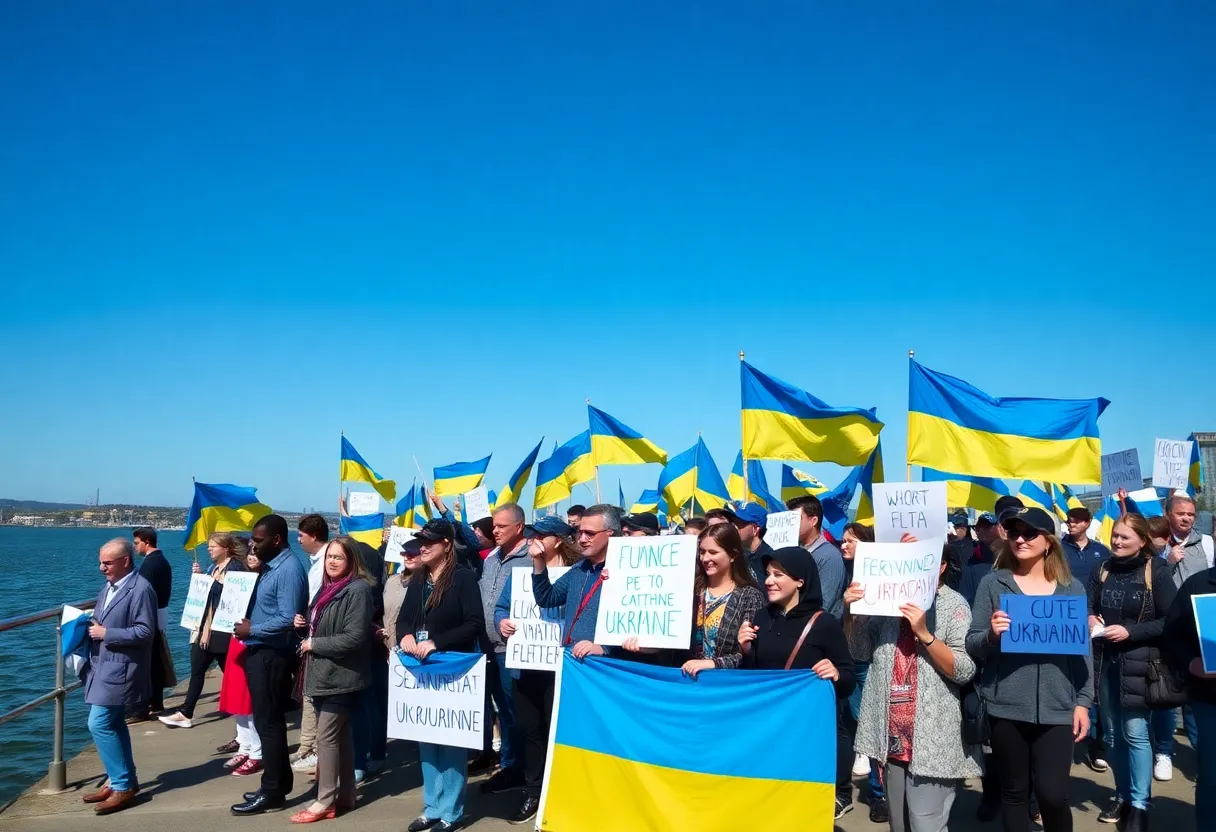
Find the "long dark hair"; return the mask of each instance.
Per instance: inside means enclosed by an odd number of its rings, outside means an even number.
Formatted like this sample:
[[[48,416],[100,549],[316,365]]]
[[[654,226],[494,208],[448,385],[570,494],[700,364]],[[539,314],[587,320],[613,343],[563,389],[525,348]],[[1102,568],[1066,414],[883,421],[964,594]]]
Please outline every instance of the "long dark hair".
[[[708,537],[718,544],[727,554],[730,560],[730,576],[736,586],[758,586],[744,555],[741,539],[735,526],[730,523],[721,523],[705,528],[698,537],[698,552],[694,585],[695,593],[699,596],[709,585],[699,553],[699,543]]]
[[[452,585],[454,578],[454,573],[457,567],[455,551],[455,545],[453,540],[445,540],[447,547],[442,563],[442,568],[439,575],[434,581],[432,590],[423,608],[427,610],[437,607],[447,589]],[[424,564],[422,568],[412,573],[410,582],[426,581],[429,574],[428,567]]]

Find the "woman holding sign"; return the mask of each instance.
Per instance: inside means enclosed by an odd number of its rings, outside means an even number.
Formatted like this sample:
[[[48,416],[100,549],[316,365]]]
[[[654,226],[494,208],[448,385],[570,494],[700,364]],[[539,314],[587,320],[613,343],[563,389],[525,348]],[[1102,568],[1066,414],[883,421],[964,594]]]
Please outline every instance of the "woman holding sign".
[[[692,655],[682,666],[683,672],[694,679],[700,671],[717,668],[738,668],[744,658],[738,642],[739,624],[754,620],[764,602],[747,561],[739,534],[734,525],[726,523],[708,527],[700,534],[694,586],[695,598]]]
[[[1075,743],[1089,736],[1089,709],[1093,702],[1092,662],[1087,643],[1082,645],[1083,655],[1042,644],[1039,652],[1004,651],[1002,638],[1014,624],[1021,627],[1032,622],[1012,619],[1002,606],[1002,598],[1030,595],[1043,609],[1072,608],[1080,604],[1083,618],[1087,590],[1071,577],[1066,555],[1056,534],[1056,521],[1040,508],[1018,508],[1002,514],[1006,538],[989,573],[978,586],[966,643],[969,654],[983,663],[978,688],[988,710],[993,753],[1001,786],[1001,810],[1005,832],[1027,832],[1030,828],[1029,796],[1032,779],[1045,832],[1071,832],[1073,825],[1066,792]]]
[[[1148,689],[1151,663],[1160,659],[1161,639],[1168,611],[1176,593],[1169,564],[1154,554],[1148,524],[1142,516],[1129,513],[1115,522],[1111,534],[1111,557],[1089,574],[1089,626],[1094,632],[1093,645],[1098,698],[1103,719],[1110,721],[1114,743],[1108,757],[1115,776],[1116,794],[1098,820],[1107,823],[1123,822],[1125,832],[1144,830],[1153,776],[1153,747],[1150,739]]]
[[[943,553],[934,605],[928,612],[911,603],[900,606],[901,617],[854,616],[848,631],[852,656],[870,665],[860,710],[855,747],[858,752],[885,764],[890,829],[894,832],[945,832],[958,785],[965,779],[981,776],[980,748],[963,746],[960,715],[960,690],[975,674],[975,663],[966,652],[966,637],[971,621],[970,609],[962,596],[940,581],[950,563]],[[864,587],[854,581],[844,592],[846,607],[864,598]]]
[[[456,564],[455,531],[449,520],[436,519],[428,522],[416,535],[420,548],[421,568],[411,577],[397,621],[397,631],[404,633],[399,645],[401,650],[422,660],[438,650],[480,654],[488,648],[481,597],[476,574],[469,568]],[[423,776],[424,813],[408,825],[409,832],[433,829],[440,832],[456,828],[463,816],[467,776],[468,752],[463,748],[419,742],[418,746]]]

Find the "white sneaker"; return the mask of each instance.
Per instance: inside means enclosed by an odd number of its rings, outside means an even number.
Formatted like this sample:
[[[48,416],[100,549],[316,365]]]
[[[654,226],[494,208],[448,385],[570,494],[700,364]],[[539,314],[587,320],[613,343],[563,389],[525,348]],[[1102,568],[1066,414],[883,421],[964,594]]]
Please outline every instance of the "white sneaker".
[[[291,767],[294,772],[305,773],[309,773],[315,770],[317,763],[317,758],[315,754],[309,754],[292,763]]]
[[[179,712],[177,712],[169,716],[158,716],[159,721],[171,728],[182,728],[187,729],[192,728],[192,721]]]
[[[857,753],[852,768],[852,774],[857,777],[869,775],[870,770],[870,762],[868,757]]]
[[[1171,756],[1164,754],[1156,754],[1153,770],[1153,778],[1159,781],[1171,781],[1173,772]]]

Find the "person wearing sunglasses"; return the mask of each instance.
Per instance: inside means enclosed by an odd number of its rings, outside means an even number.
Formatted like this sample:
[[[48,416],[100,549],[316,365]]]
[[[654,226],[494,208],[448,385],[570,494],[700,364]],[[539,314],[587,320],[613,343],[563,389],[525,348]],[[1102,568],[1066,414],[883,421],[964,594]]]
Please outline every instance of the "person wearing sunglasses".
[[[1073,578],[1052,517],[1040,508],[1024,508],[1001,515],[1006,541],[998,553],[992,570],[979,584],[966,642],[967,652],[984,663],[978,688],[988,710],[992,748],[1001,786],[1001,813],[1005,832],[1030,832],[1028,804],[1032,781],[1045,832],[1071,832],[1073,824],[1066,792],[1075,744],[1088,736],[1090,708],[1094,699],[1092,657],[1088,651],[1084,656],[1002,652],[1001,638],[1013,622],[1000,603],[1003,595],[1078,597],[1085,603],[1086,588]]]

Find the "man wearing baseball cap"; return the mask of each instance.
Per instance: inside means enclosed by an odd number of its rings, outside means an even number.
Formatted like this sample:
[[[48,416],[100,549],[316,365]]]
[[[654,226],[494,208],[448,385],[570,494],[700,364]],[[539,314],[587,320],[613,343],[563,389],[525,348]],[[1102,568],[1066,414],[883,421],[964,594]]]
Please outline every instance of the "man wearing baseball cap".
[[[625,536],[635,537],[648,536],[657,536],[659,532],[659,525],[657,515],[646,513],[640,513],[623,516],[621,522]]]
[[[772,554],[773,550],[763,539],[767,526],[767,510],[755,503],[748,503],[735,510],[726,510],[739,533],[749,567],[762,588],[766,574],[763,562],[764,557]]]

